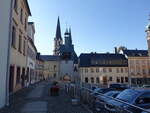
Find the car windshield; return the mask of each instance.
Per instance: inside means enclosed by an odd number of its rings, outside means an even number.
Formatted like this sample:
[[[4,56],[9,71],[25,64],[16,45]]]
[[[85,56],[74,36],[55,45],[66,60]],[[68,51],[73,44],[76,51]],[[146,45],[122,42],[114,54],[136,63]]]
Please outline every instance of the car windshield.
[[[110,96],[114,94],[114,92],[112,91],[110,91],[106,93],[103,95]]]
[[[128,90],[130,89],[126,90],[120,93],[116,98],[122,100],[126,102],[130,102],[134,100],[133,99],[137,97],[137,95],[141,92],[139,92],[135,90]]]

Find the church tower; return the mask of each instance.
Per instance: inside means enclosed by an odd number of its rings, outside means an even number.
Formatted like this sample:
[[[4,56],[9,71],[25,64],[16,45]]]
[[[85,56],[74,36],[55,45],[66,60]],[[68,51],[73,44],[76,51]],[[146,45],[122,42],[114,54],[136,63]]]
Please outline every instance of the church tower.
[[[72,46],[72,41],[71,30],[70,28],[68,32],[68,29],[66,29],[65,36],[65,46],[68,47]]]
[[[61,34],[60,21],[58,16],[58,18],[57,25],[55,38],[54,39],[54,49],[53,54],[56,55],[60,55],[60,48],[63,43],[62,36],[61,38]]]
[[[150,15],[149,18],[149,23],[146,27],[147,38],[146,36],[147,39],[148,49],[148,54],[150,57]]]

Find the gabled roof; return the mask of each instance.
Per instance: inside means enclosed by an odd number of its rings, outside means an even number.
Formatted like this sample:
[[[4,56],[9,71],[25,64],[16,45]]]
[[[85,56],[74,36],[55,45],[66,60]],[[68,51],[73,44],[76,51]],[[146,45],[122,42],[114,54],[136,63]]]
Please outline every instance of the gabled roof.
[[[57,61],[61,58],[59,56],[47,55],[40,55],[40,58],[45,61]]]
[[[123,50],[123,54],[124,54],[129,57],[147,57],[148,55],[148,51],[146,50]]]
[[[124,55],[120,54],[116,54],[104,53],[82,53],[79,57],[79,66],[82,67],[95,67],[99,66],[106,67],[118,67],[122,66],[120,67],[126,66],[128,65],[127,60]],[[115,61],[119,61],[119,63],[113,62]],[[94,61],[96,63],[91,63]],[[112,63],[109,63],[110,62]]]

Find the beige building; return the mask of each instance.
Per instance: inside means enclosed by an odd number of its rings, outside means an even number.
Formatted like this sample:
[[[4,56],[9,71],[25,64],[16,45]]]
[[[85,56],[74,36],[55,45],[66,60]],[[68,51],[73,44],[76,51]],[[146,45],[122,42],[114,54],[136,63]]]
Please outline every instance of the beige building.
[[[108,53],[104,54],[90,53],[88,54],[81,54],[79,58],[79,73],[81,81],[81,82],[86,83],[95,84],[99,85],[99,84],[103,85],[107,85],[113,83],[128,83],[128,67],[127,60],[124,55],[118,54],[106,54]]]
[[[38,81],[43,80],[45,79],[44,74],[44,62],[40,57],[40,53],[37,53],[36,60],[35,71],[36,79],[34,80]]]
[[[58,79],[59,75],[59,71],[60,65],[59,66],[60,62],[59,64],[60,60],[59,62],[59,56],[47,55],[41,55],[40,57],[44,62],[44,73],[43,71],[45,79],[52,78]]]
[[[23,87],[24,87],[25,83],[26,70],[27,62],[27,31],[28,17],[32,15],[31,14],[27,0],[14,0],[13,15],[12,35],[11,49],[10,54],[10,65],[11,63],[10,70],[10,92],[14,92],[18,90]]]
[[[121,53],[123,53],[126,57],[128,60],[128,68],[129,72],[130,84],[133,85],[137,85],[150,84],[150,60],[148,56],[148,51],[146,50],[122,50]]]

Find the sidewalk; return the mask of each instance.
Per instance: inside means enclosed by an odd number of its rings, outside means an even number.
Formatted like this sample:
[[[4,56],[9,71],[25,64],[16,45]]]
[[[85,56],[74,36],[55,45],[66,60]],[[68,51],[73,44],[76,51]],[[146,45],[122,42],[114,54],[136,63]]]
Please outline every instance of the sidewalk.
[[[0,110],[0,113],[89,113],[89,112],[79,105],[77,106],[73,106],[71,103],[71,98],[67,95],[63,89],[61,89],[60,94],[59,96],[54,96],[54,97],[49,95],[49,89],[51,85],[51,83],[47,81],[46,81],[30,86],[29,88],[25,88],[16,93],[12,96],[11,97],[11,104],[9,107],[5,108],[2,110]]]

